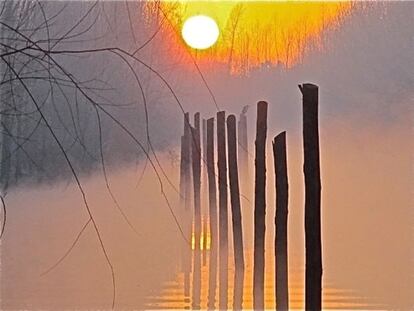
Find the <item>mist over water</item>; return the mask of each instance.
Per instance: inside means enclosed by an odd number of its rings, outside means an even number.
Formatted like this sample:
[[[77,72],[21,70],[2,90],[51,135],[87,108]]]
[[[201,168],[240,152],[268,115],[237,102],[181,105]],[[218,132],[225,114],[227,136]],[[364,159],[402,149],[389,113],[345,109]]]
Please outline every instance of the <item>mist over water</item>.
[[[408,273],[412,265],[412,226],[409,190],[411,160],[408,155],[412,147],[408,135],[404,137],[399,130],[383,136],[383,142],[375,142],[370,132],[361,133],[357,140],[341,128],[329,127],[330,132],[321,135],[323,239],[324,287],[325,307],[330,308],[372,308],[391,309],[397,306],[408,310],[412,304],[412,276]],[[2,244],[2,309],[68,308],[72,309],[107,308],[111,300],[111,288],[110,275],[94,233],[89,226],[69,256],[53,270],[44,276],[40,276],[64,254],[87,219],[79,192],[73,182],[61,182],[53,186],[19,187],[8,194],[8,226]],[[119,308],[163,308],[163,297],[170,297],[166,290],[172,282],[177,282],[174,298],[184,291],[180,277],[183,239],[160,193],[158,182],[151,170],[147,170],[141,183],[136,187],[142,164],[137,167],[133,166],[116,169],[110,173],[109,179],[112,190],[121,207],[137,231],[137,236],[120,215],[107,191],[102,174],[97,173],[82,179],[87,195],[88,202],[96,218],[109,254],[115,268],[117,291],[116,301]],[[299,139],[288,135],[288,164],[290,183],[289,228],[289,262],[292,306],[303,307],[304,247],[302,154]],[[274,303],[273,288],[274,194],[270,147],[268,144],[268,197],[266,249],[266,302],[270,308]],[[244,222],[246,270],[245,277],[244,304],[247,308],[251,304],[252,260],[252,228],[253,210],[251,193],[245,193],[250,203],[242,199],[242,214]],[[162,163],[172,181],[178,183],[178,166],[172,167],[168,156],[163,156]],[[180,207],[177,192],[166,186],[174,210],[180,220]],[[201,305],[206,304],[207,290],[207,268],[203,266]],[[170,307],[190,304],[184,298]],[[233,278],[230,270],[229,283],[230,299]],[[202,200],[206,200],[206,193],[202,191]],[[234,265],[230,256],[230,269]]]
[[[2,257],[2,309],[106,309],[110,307],[112,296],[112,288],[110,272],[100,249],[96,235],[90,225],[84,232],[72,252],[55,268],[45,275],[40,275],[56,263],[65,253],[88,218],[78,188],[71,182],[62,182],[52,186],[42,187],[18,188],[8,195],[8,228],[1,245]],[[137,177],[143,167],[132,166],[123,168],[111,173],[109,178],[112,190],[118,202],[137,232],[132,230],[121,216],[107,191],[102,174],[98,173],[82,179],[90,208],[95,216],[110,258],[115,268],[117,308],[140,309],[144,307],[146,297],[158,293],[162,283],[172,277],[177,264],[180,236],[173,220],[159,194],[159,185],[151,172],[147,171],[145,181],[137,187]],[[175,204],[173,192],[167,191]],[[169,174],[174,177],[172,169]]]
[[[296,84],[310,82],[320,85],[320,142],[322,183],[323,277],[325,307],[331,309],[392,309],[411,310],[414,306],[413,195],[413,149],[414,61],[413,55],[414,3],[378,3],[353,12],[340,27],[325,34],[323,50],[310,51],[302,63],[290,69],[264,66],[243,76],[234,76],[220,70],[207,70],[203,73],[220,109],[238,115],[244,105],[250,105],[248,116],[250,155],[254,154],[255,103],[259,100],[267,100],[269,105],[267,157],[266,306],[273,307],[274,257],[274,179],[271,139],[282,130],[287,130],[289,187],[289,259],[292,306],[303,307],[304,247],[304,198],[301,97]],[[88,218],[80,192],[70,175],[56,147],[51,142],[43,164],[52,177],[28,173],[23,182],[7,192],[7,225],[1,244],[1,309],[110,309],[112,297],[111,275],[92,227],[88,226],[71,252],[58,266],[45,275],[41,275],[57,262],[70,246]],[[191,297],[185,297],[181,262],[183,238],[165,199],[154,171],[128,136],[108,119],[103,117],[104,154],[108,167],[108,180],[114,196],[136,231],[129,227],[107,190],[101,164],[77,161],[86,157],[77,143],[69,152],[81,174],[80,179],[116,273],[116,309],[177,308],[191,306]],[[177,189],[179,184],[179,141],[182,129],[182,113],[168,88],[151,73],[139,66],[147,97],[150,136],[162,167]],[[145,114],[139,88],[124,62],[107,55],[63,60],[75,73],[86,78],[99,75],[112,85],[118,92],[107,91],[105,97],[119,104],[108,108],[145,143],[146,139]],[[157,68],[171,85],[185,110],[192,114],[199,110],[204,118],[214,116],[217,109],[199,74],[186,63],[170,63],[160,43],[161,37],[156,37],[141,57]],[[89,40],[89,48],[117,44],[126,48],[133,45],[124,4],[106,2],[94,31],[98,37],[106,29],[112,29],[103,40]],[[253,170],[249,181],[243,182],[245,199],[241,199],[246,262],[244,290],[244,307],[251,308],[253,223]],[[85,126],[85,142],[94,156],[99,157],[97,122],[93,111],[85,105],[80,123]],[[161,176],[165,192],[178,223],[182,225],[182,212],[178,195],[165,178]],[[63,25],[69,25],[86,7],[85,3],[72,3],[62,18]],[[200,306],[206,307],[208,264],[201,268]],[[229,309],[232,301],[232,239],[230,239]],[[28,143],[27,150],[32,150],[35,160],[42,158],[37,144]],[[72,141],[62,128],[56,130],[66,146],[71,146]],[[56,94],[63,118],[70,125],[68,110]],[[44,109],[52,120],[57,119],[48,101]],[[207,194],[202,180],[202,209],[206,208]],[[56,2],[45,7],[54,13],[60,8]],[[48,137],[42,129],[34,138]],[[134,12],[139,30],[139,14]],[[255,159],[249,158],[251,170]],[[145,31],[152,33],[151,24]]]

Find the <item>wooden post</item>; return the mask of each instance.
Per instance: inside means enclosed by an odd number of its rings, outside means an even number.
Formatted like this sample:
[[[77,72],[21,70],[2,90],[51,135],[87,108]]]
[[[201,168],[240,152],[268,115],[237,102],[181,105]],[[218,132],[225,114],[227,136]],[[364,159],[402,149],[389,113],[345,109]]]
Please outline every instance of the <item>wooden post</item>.
[[[252,157],[249,150],[248,129],[247,130],[248,120],[247,112],[250,106],[246,105],[243,108],[240,114],[238,124],[238,156],[240,188],[240,192],[246,197],[253,197],[252,190],[253,183],[252,182],[251,166],[250,161]],[[245,228],[253,228],[253,219],[250,217],[245,217],[243,221]],[[248,234],[244,236],[244,241],[245,245],[252,245],[253,235]],[[241,201],[244,202],[243,198]]]
[[[207,120],[203,118],[202,123],[203,147],[202,152],[203,150],[203,158],[202,165],[205,169],[204,170],[204,174],[207,180],[207,175],[208,175],[206,159],[207,159]]]
[[[220,290],[219,301],[219,310],[227,309],[228,297],[227,299],[228,279],[228,230],[227,183],[226,147],[225,126],[225,111],[221,111],[217,113],[217,136],[218,158],[218,173],[219,195],[219,268],[219,286]]]
[[[266,143],[267,121],[267,110],[268,106],[267,102],[261,101],[257,103],[257,119],[256,130],[255,153],[255,198],[254,221],[254,250],[253,299],[253,305],[255,310],[264,310],[264,287],[265,249],[265,226],[266,204]]]
[[[191,200],[191,147],[193,139],[192,140],[191,127],[189,117],[189,113],[185,113],[184,118],[184,161],[183,165],[184,165],[183,171],[185,182],[184,194],[185,204],[185,210],[189,211]]]
[[[242,176],[242,180],[248,180],[249,173],[248,160],[248,145],[247,122],[247,116],[246,114],[249,106],[245,106],[240,114],[238,124],[238,155],[240,166],[240,175]]]
[[[228,143],[228,161],[230,185],[231,201],[233,232],[235,263],[236,268],[244,268],[243,236],[242,223],[242,218],[240,206],[240,200],[239,181],[238,174],[237,151],[236,128],[236,119],[234,115],[230,115],[227,119]]]
[[[243,286],[238,285],[243,284],[244,268],[243,234],[242,225],[242,218],[240,204],[240,195],[239,184],[237,150],[236,125],[236,119],[234,115],[230,115],[227,119],[228,155],[229,178],[230,182],[231,206],[233,230],[234,259],[235,263],[235,278],[234,289],[233,310],[242,310],[242,296]]]
[[[194,248],[193,280],[192,309],[200,309],[201,285],[201,258],[200,241],[202,225],[201,222],[201,208],[200,199],[201,177],[201,156],[200,133],[200,114],[196,113],[194,117],[194,128],[192,128],[192,139],[193,143],[192,148],[192,159],[193,177],[194,199],[194,240],[195,238]]]
[[[192,235],[192,216],[190,212],[191,208],[191,149],[192,141],[191,127],[189,117],[189,113],[184,113],[184,122],[183,157],[182,161],[183,166],[184,208],[184,216],[183,214],[185,235],[188,237],[189,241],[191,241]],[[190,294],[190,284],[191,262],[191,246],[189,247],[186,243],[183,246],[183,254],[184,258],[183,262],[184,268],[184,296],[189,298]]]
[[[192,148],[192,161],[193,177],[194,199],[194,223],[195,249],[200,249],[201,225],[201,212],[200,197],[201,175],[201,160],[200,137],[200,114],[196,113],[194,117],[194,128],[192,128],[192,139],[193,143]]]
[[[214,155],[214,118],[207,119],[207,146],[206,150],[207,172],[208,177],[209,209],[210,242],[209,273],[208,307],[209,310],[215,310],[215,302],[217,278],[217,269],[218,239],[217,215],[216,181]]]
[[[322,263],[321,230],[321,187],[320,172],[319,149],[318,116],[318,86],[311,84],[298,85],[303,96],[303,133],[304,155],[305,198],[305,240],[306,252],[305,309],[314,311],[321,310],[322,306]]]
[[[283,310],[281,311],[289,310],[288,289],[288,243],[287,239],[288,215],[288,184],[287,167],[286,144],[286,132],[282,132],[274,138],[273,145],[274,166],[275,174],[276,200],[275,233],[276,231],[275,242],[275,269],[276,291],[276,307],[278,311]]]
[[[207,178],[207,167],[206,163],[207,153],[207,122],[204,118],[202,121],[202,135],[203,147],[202,149],[203,155],[201,163],[202,163],[203,172],[202,177],[202,181],[203,193],[207,192],[206,182]],[[203,195],[203,209],[202,213],[203,217],[202,218],[202,223],[203,229],[202,227],[203,245],[203,266],[205,266],[207,262],[207,225],[208,227],[207,220],[208,210],[206,201]]]

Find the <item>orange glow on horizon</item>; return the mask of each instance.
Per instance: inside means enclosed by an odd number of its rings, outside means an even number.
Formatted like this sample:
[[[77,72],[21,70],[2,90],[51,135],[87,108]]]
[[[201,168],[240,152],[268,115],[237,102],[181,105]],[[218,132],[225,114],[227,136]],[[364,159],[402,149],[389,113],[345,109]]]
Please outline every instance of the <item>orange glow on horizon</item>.
[[[248,73],[251,69],[263,66],[275,66],[282,65],[287,68],[301,62],[308,50],[323,48],[321,40],[324,31],[339,26],[341,22],[351,11],[353,7],[353,2],[245,2],[235,1],[231,2],[209,1],[163,1],[155,3],[149,2],[147,6],[147,13],[151,19],[156,9],[158,24],[164,24],[163,39],[169,45],[171,56],[187,50],[199,64],[206,66],[223,66],[228,68],[231,73],[238,74]],[[202,51],[194,49],[186,45],[181,36],[182,26],[188,18],[198,14],[204,14],[215,20],[220,30],[220,35],[216,44],[210,48]]]

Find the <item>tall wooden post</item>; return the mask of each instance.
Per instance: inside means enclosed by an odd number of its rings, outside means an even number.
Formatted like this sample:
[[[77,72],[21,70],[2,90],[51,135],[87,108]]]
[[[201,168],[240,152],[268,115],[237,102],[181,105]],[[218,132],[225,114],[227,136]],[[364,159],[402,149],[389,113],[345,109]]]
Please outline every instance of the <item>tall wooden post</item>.
[[[242,310],[244,268],[243,233],[242,226],[242,218],[240,204],[239,178],[238,171],[237,147],[236,128],[236,119],[234,115],[230,115],[227,119],[228,154],[229,179],[230,183],[231,204],[233,231],[234,259],[235,263],[235,274],[233,306],[233,310]]]
[[[226,153],[225,120],[225,111],[221,111],[217,113],[217,136],[218,158],[218,173],[219,195],[219,287],[220,291],[219,300],[219,306],[220,310],[227,309],[228,300],[227,296],[228,282],[228,217],[227,176]]]
[[[179,192],[180,206],[180,213],[183,218],[185,217],[185,209],[184,211],[185,203],[185,188],[186,180],[184,172],[185,168],[185,163],[184,165],[185,159],[184,153],[185,145],[185,139],[184,135],[181,136],[180,153],[180,188]],[[185,272],[186,264],[187,246],[188,247],[185,242],[186,241],[182,241],[181,246],[181,269],[184,273]]]
[[[266,204],[266,143],[267,121],[267,110],[268,106],[267,102],[261,101],[257,103],[257,119],[256,130],[255,153],[255,198],[254,221],[254,271],[253,280],[254,284],[253,291],[253,304],[255,310],[264,310],[264,282],[265,256],[265,226]]]
[[[248,122],[248,118],[247,113],[250,106],[246,105],[243,108],[240,114],[238,122],[238,156],[240,188],[241,193],[248,197],[253,197],[252,190],[253,183],[252,181],[251,166],[250,161],[252,157],[249,150],[248,129],[247,130]],[[250,217],[245,217],[243,221],[245,228],[249,228],[253,227],[253,219]],[[247,234],[244,238],[245,245],[252,245],[253,235]],[[244,202],[243,198],[241,202]]]
[[[200,133],[200,114],[196,113],[194,117],[194,128],[192,128],[192,137],[193,141],[192,156],[193,180],[194,196],[194,240],[195,238],[194,248],[193,281],[192,309],[200,309],[201,285],[201,252],[200,248],[201,226],[201,211],[200,198],[201,176],[201,156]]]
[[[320,171],[319,148],[318,111],[318,86],[311,84],[303,84],[298,86],[303,96],[303,133],[304,155],[305,198],[305,238],[306,254],[305,309],[314,311],[321,310],[322,306],[322,258],[321,235],[321,188]]]
[[[227,119],[228,143],[228,161],[230,185],[231,203],[232,218],[235,262],[235,268],[244,268],[243,236],[242,223],[242,218],[240,204],[239,178],[238,175],[237,151],[236,128],[236,119],[234,115],[230,115]]]
[[[185,182],[184,188],[185,210],[189,211],[191,200],[191,149],[193,138],[192,140],[191,127],[189,117],[189,113],[185,113],[184,118],[184,146],[183,150],[184,154],[183,155],[184,159],[183,164],[184,166],[183,171]]]
[[[273,149],[275,176],[276,198],[276,209],[275,224],[276,228],[275,247],[275,268],[276,290],[276,307],[278,311],[282,310],[283,311],[289,310],[288,289],[288,243],[287,239],[288,215],[288,184],[287,167],[286,144],[286,132],[282,132],[274,138],[273,145]]]
[[[194,117],[194,127],[192,130],[192,139],[193,143],[192,147],[192,161],[193,177],[194,199],[194,222],[195,244],[195,249],[200,249],[201,226],[201,209],[200,198],[201,176],[201,157],[200,134],[200,114],[196,113]]]
[[[248,160],[248,145],[247,122],[247,116],[246,114],[249,106],[245,106],[240,114],[238,124],[238,155],[240,166],[240,174],[243,180],[248,180],[249,173]]]
[[[215,310],[215,301],[217,278],[217,269],[218,239],[217,214],[216,181],[214,155],[214,118],[207,119],[207,141],[206,156],[207,166],[209,202],[209,215],[210,237],[209,278],[208,301],[208,310]]]
[[[204,119],[202,121],[202,133],[203,149],[202,147],[203,156],[202,165],[205,169],[204,170],[203,169],[205,178],[206,180],[208,175],[207,166],[207,143],[207,121],[208,120]],[[203,179],[204,181],[204,178]]]
[[[192,216],[190,212],[191,208],[191,166],[191,149],[192,141],[191,127],[189,117],[189,113],[184,113],[184,127],[182,164],[183,166],[183,181],[184,209],[184,213],[183,217],[185,225],[184,226],[185,234],[191,242],[192,232]],[[184,258],[183,262],[184,268],[184,296],[189,298],[190,294],[190,284],[191,262],[191,249],[186,243],[183,247],[183,254]]]
[[[202,154],[203,154],[201,164],[202,162],[202,182],[201,184],[203,189],[203,193],[207,192],[206,182],[207,180],[207,167],[206,163],[207,153],[207,122],[204,118],[202,121],[202,143],[203,141]],[[203,202],[202,207],[203,205],[202,216],[202,232],[203,240],[202,238],[203,246],[202,244],[203,254],[203,266],[205,266],[207,262],[207,225],[208,227],[207,220],[208,210],[206,201],[203,195]]]

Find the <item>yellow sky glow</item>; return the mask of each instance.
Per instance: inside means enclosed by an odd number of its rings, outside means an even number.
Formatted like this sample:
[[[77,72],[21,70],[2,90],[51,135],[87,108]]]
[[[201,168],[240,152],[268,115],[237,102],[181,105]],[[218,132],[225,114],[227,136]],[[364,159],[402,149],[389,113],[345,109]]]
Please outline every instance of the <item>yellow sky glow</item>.
[[[167,24],[172,30],[172,35],[170,39],[178,49],[187,48],[202,63],[227,65],[232,73],[246,73],[251,69],[266,65],[273,65],[281,64],[286,67],[290,67],[302,61],[307,49],[311,47],[317,48],[321,47],[320,37],[324,30],[340,25],[341,20],[350,12],[353,6],[351,2],[301,2],[297,1],[279,2],[274,1],[264,2],[246,1],[242,2],[208,1],[160,1],[159,7],[167,18]],[[183,41],[181,34],[183,23],[192,16],[201,14],[206,15],[214,19],[219,27],[220,33],[217,43],[210,48],[202,52],[191,49]]]

